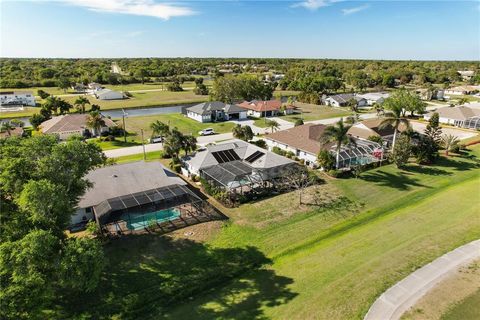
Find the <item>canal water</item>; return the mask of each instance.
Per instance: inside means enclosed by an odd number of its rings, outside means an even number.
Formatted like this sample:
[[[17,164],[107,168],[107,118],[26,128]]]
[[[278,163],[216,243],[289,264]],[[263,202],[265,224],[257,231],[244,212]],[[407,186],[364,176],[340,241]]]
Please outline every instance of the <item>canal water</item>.
[[[127,114],[127,117],[145,116],[162,114],[175,113],[185,113],[185,108],[194,105],[192,104],[187,104],[183,105],[161,106],[155,107],[141,108],[137,108],[125,109],[125,113]],[[104,116],[114,118],[121,118],[123,113],[122,109],[115,109],[111,110],[100,111]],[[25,126],[31,126],[30,122],[28,117],[21,117],[17,118],[25,123]]]

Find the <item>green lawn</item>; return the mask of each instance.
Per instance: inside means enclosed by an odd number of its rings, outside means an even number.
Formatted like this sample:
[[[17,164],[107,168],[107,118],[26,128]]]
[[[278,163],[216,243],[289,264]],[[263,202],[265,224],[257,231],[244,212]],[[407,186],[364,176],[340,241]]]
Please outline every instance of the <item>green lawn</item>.
[[[124,141],[123,137],[116,137],[116,141],[101,141],[100,142],[98,138],[93,138],[88,140],[88,141],[93,142],[101,147],[102,150],[108,150],[126,147],[136,146],[141,145],[141,141],[137,142],[132,142],[130,137],[127,137],[127,142],[124,142]]]
[[[139,153],[141,154],[137,154],[119,157],[114,159],[116,163],[124,163],[138,161],[144,160],[144,156],[143,153]],[[162,151],[153,151],[151,152],[146,152],[146,161],[152,161],[161,159]]]
[[[304,121],[308,121],[317,120],[336,117],[344,117],[348,116],[353,113],[345,108],[345,110],[328,106],[309,104],[296,102],[297,109],[297,113],[289,115],[283,116],[282,115],[282,119],[289,121],[294,122],[298,119],[303,119]]]
[[[199,131],[206,128],[213,128],[218,133],[222,133],[231,132],[234,125],[232,122],[206,123],[200,123],[181,114],[163,114],[159,115],[147,116],[130,117],[126,119],[126,128],[128,132],[135,135],[135,141],[140,141],[140,130],[143,128],[145,140],[151,136],[152,132],[150,128],[150,124],[157,120],[170,125],[170,127],[177,127],[182,132],[186,134],[191,134],[198,136]],[[132,139],[129,136],[129,141]]]
[[[479,145],[469,156],[444,158],[435,166],[425,167],[412,164],[402,171],[391,165],[364,172],[359,179],[328,179],[326,184],[306,190],[304,202],[308,203],[313,195],[321,196],[321,206],[298,204],[298,195],[294,193],[284,194],[224,211],[231,219],[209,237],[205,243],[172,236],[149,236],[125,238],[108,242],[106,246],[109,263],[98,291],[81,297],[82,304],[74,303],[79,297],[64,297],[63,308],[58,309],[59,317],[68,318],[73,314],[82,314],[84,318],[149,319],[254,319],[361,319],[373,301],[387,288],[413,271],[453,248],[480,237],[479,205],[477,197],[480,181],[480,171],[477,158],[480,154]]]
[[[468,297],[456,305],[440,318],[443,320],[478,320],[480,315],[480,288],[476,293]]]

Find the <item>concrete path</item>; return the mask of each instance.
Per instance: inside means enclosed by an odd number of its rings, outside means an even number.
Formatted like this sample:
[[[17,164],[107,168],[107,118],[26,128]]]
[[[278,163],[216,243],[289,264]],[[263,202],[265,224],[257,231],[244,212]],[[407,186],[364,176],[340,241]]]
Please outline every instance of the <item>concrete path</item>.
[[[452,272],[476,259],[480,258],[480,239],[462,246],[438,258],[432,262],[417,270],[384,292],[373,304],[364,318],[364,320],[393,320],[400,319],[403,313],[413,306],[421,297]]]

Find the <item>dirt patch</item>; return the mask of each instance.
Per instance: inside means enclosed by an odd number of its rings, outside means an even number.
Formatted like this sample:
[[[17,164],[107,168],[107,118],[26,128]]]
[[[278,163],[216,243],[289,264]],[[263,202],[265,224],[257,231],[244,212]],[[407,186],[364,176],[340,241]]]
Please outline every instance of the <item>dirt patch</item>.
[[[463,300],[477,291],[480,287],[480,260],[477,260],[472,263],[457,270],[438,284],[422,298],[408,311],[403,315],[401,319],[406,320],[429,320],[440,319],[444,313],[457,303]]]
[[[224,221],[210,221],[212,222],[207,222],[191,226],[174,231],[168,234],[168,236],[177,239],[187,239],[198,242],[204,242],[210,239],[215,236],[225,223]]]

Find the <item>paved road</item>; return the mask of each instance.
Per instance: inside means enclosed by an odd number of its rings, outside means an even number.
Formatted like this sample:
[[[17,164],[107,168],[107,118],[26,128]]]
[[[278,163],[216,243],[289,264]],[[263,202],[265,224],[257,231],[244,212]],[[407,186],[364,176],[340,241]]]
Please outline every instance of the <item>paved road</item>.
[[[442,127],[442,133],[443,135],[448,134],[446,135],[450,134],[456,137],[460,140],[466,139],[477,135],[477,132],[470,130],[463,129],[459,128],[446,127]],[[411,121],[410,123],[413,129],[418,132],[424,132],[425,129],[427,125],[426,123],[422,122]]]
[[[450,274],[459,268],[479,258],[480,258],[480,239],[458,248],[438,258],[432,262],[417,270],[384,292],[373,304],[364,318],[364,320],[393,320],[400,319],[401,315],[414,305],[417,301],[438,283]]]

